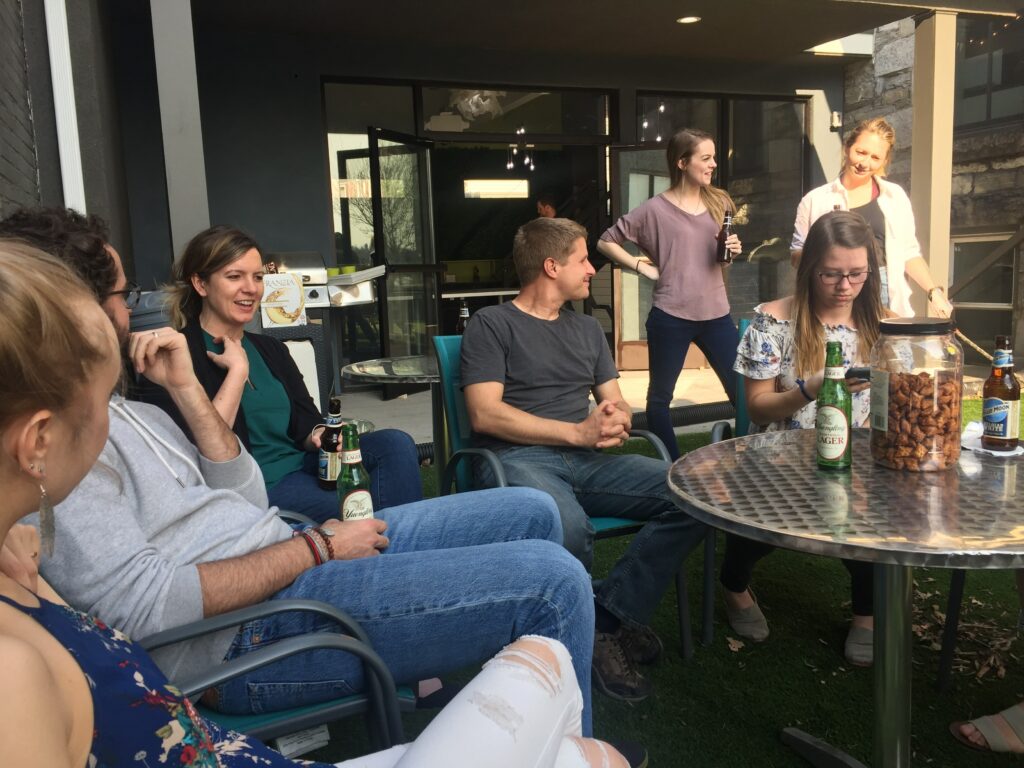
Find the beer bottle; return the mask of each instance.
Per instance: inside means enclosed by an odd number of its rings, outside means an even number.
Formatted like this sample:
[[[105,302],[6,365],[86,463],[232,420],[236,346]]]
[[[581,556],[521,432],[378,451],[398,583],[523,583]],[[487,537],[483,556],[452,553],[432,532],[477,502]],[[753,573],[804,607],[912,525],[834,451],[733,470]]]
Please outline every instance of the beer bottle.
[[[359,446],[357,428],[355,424],[347,423],[341,426],[342,440],[342,450],[340,456],[341,466],[337,480],[337,491],[339,503],[339,515],[341,520],[357,520],[373,517],[373,505],[370,493],[370,478],[362,463]]]
[[[455,335],[462,335],[464,332],[470,316],[468,305],[465,299],[462,299],[460,304],[459,317],[455,329]]]
[[[851,465],[851,425],[852,397],[845,379],[845,368],[843,364],[842,347],[840,342],[829,341],[826,345],[826,355],[824,379],[818,394],[815,426],[816,432],[817,464],[821,469],[836,470],[848,470]]]
[[[341,401],[339,396],[331,396],[329,400],[328,415],[325,421],[326,428],[320,436],[320,443],[318,466],[318,484],[322,489],[330,491],[336,488],[338,473],[340,468],[341,432]]]
[[[991,373],[983,386],[983,435],[981,441],[984,448],[996,451],[1012,451],[1017,447],[1019,434],[1019,414],[1020,386],[1015,377],[1010,337],[1005,335],[997,335],[996,340]]]
[[[726,240],[731,234],[731,230],[733,215],[731,211],[726,211],[724,217],[722,226],[717,236],[717,242],[716,261],[720,263],[728,264],[733,262],[733,256],[726,246]]]

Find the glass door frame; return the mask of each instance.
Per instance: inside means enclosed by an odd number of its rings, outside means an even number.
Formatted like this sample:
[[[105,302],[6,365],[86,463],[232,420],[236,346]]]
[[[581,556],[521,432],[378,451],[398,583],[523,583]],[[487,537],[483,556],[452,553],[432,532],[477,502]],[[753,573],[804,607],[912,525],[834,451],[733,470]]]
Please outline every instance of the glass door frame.
[[[387,272],[380,281],[377,300],[381,335],[382,357],[392,356],[388,299],[388,276],[400,274],[422,275],[427,302],[431,303],[435,321],[439,323],[441,315],[441,275],[443,268],[436,260],[430,155],[434,142],[428,139],[376,127],[370,125],[367,129],[368,137],[374,237],[374,265],[385,265]],[[422,245],[425,254],[421,264],[391,264],[388,258],[388,242],[384,232],[383,199],[381,178],[381,141],[416,147],[426,151],[417,153],[418,167],[418,191],[424,203],[421,207]],[[425,385],[384,385],[384,399],[392,399],[400,395],[425,389]],[[430,353],[429,331],[428,336],[425,355]],[[427,305],[427,320],[431,313],[431,307]]]

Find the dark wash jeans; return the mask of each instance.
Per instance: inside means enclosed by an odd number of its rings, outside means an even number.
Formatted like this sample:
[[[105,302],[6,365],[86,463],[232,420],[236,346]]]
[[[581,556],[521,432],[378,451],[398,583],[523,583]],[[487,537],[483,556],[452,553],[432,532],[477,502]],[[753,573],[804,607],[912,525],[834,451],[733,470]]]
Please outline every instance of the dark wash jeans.
[[[682,369],[689,346],[692,342],[704,353],[721,382],[730,401],[735,405],[736,393],[736,375],[733,370],[739,339],[738,331],[730,315],[703,321],[686,320],[669,314],[653,306],[646,321],[649,358],[649,385],[646,410],[649,429],[663,441],[673,459],[679,458],[678,448],[671,422],[669,410],[676,384]]]
[[[565,548],[590,569],[593,555],[594,529],[589,517],[622,517],[645,523],[642,529],[634,535],[626,552],[602,581],[596,596],[597,601],[619,619],[634,625],[647,625],[680,564],[705,535],[706,528],[677,507],[666,483],[668,463],[640,455],[613,455],[590,449],[537,446],[514,446],[496,450],[510,485],[535,488],[553,496],[560,512]],[[493,485],[494,479],[485,463],[477,461],[477,478],[480,485]]]
[[[385,429],[360,435],[360,447],[364,466],[370,475],[372,498],[375,510],[411,503],[422,499],[422,485],[416,448],[412,437],[401,430]],[[317,452],[306,452],[303,469],[286,475],[268,491],[269,503],[282,509],[303,514],[319,522],[338,517],[339,504],[335,490],[323,490],[317,483],[318,457]]]

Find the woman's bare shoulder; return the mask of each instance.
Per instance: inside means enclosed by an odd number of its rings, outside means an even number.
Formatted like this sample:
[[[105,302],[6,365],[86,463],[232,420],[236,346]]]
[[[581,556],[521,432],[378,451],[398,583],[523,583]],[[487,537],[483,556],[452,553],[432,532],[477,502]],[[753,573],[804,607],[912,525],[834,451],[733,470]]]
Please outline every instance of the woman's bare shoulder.
[[[791,319],[792,296],[788,296],[765,303],[760,306],[760,311],[765,314],[769,315],[776,320],[781,321],[787,321]]]

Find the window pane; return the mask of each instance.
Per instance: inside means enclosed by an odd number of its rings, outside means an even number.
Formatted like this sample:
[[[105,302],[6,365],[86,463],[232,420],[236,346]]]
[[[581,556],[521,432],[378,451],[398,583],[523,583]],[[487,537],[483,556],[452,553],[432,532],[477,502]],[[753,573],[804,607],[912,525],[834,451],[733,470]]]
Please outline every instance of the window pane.
[[[734,317],[749,317],[757,303],[777,298],[787,293],[792,270],[789,264],[789,249],[796,209],[803,193],[803,169],[805,118],[805,104],[801,102],[744,99],[730,101],[728,176],[727,189],[737,207],[737,232],[743,243],[744,253],[749,262],[741,260],[732,267],[727,286]]]
[[[638,127],[637,134],[641,143],[660,143],[667,140],[677,131],[684,128],[697,128],[717,137],[719,117],[718,101],[714,99],[670,97],[661,96],[656,95],[639,95],[637,99],[638,111]]]
[[[1003,256],[980,276],[953,297],[955,302],[1001,304],[1010,305],[1013,301],[1014,267],[1016,248]],[[953,285],[963,278],[1000,245],[1000,240],[984,240],[986,241],[953,242]]]
[[[971,309],[956,309],[956,320],[958,329],[974,342],[991,353],[996,335],[1012,335],[1012,310],[1008,309],[985,310]],[[990,366],[989,361],[967,344],[963,344],[965,365]]]
[[[525,136],[550,135],[604,136],[608,134],[606,94],[583,91],[556,91],[494,90],[470,88],[425,87],[421,89],[423,107],[423,130],[432,133],[483,133],[516,136],[519,129],[525,129]]]

